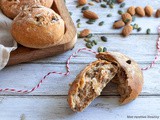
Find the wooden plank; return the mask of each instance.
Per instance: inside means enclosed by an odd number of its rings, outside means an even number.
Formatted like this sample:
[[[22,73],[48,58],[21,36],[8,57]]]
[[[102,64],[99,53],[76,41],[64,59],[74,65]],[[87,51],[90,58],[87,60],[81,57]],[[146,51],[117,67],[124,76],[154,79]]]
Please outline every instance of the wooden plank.
[[[98,4],[93,5],[95,6],[90,6],[90,10],[91,10],[97,13],[98,14],[100,19],[98,20],[97,21],[94,25],[90,25],[86,24],[87,19],[83,18],[81,11],[81,8],[83,7],[77,8],[76,7],[77,3],[76,1],[78,0],[66,0],[69,11],[73,12],[72,17],[74,21],[74,22],[76,26],[76,20],[80,18],[81,20],[81,27],[77,29],[79,30],[79,31],[85,28],[89,28],[93,33],[106,33],[108,34],[113,33],[120,34],[122,29],[118,30],[116,30],[112,29],[113,22],[121,18],[119,14],[116,12],[119,10],[126,11],[128,7],[133,6],[140,6],[144,7],[147,5],[151,5],[154,9],[154,14],[156,10],[159,9],[159,0],[155,0],[151,2],[150,0],[142,0],[144,1],[136,0],[137,1],[133,0],[125,1],[126,5],[124,8],[120,8],[119,5],[115,5],[114,9],[110,9],[108,6],[108,8],[104,8],[100,7],[100,3]],[[142,26],[142,31],[138,33],[137,33],[136,29],[133,33],[134,34],[144,34],[146,33],[146,29],[150,28],[152,32],[150,33],[155,34],[157,34],[157,26],[158,28],[160,18],[150,17],[151,18],[147,17],[139,18],[141,17],[136,17],[136,21],[132,24],[137,23],[141,28]],[[106,22],[105,23],[103,26],[99,27],[98,28],[98,23],[102,21]],[[112,17],[106,17],[110,12],[112,15]]]
[[[8,67],[0,72],[0,88],[7,88],[5,87],[20,89],[30,89],[36,85],[40,80],[43,76],[49,72],[54,71],[66,72],[65,68],[65,64],[22,64],[20,65]],[[71,71],[71,75],[67,76],[53,75],[51,75],[46,79],[41,87],[32,93],[26,95],[67,95],[69,87],[69,83],[71,83],[79,73],[87,64],[72,64],[70,65]],[[159,80],[160,66],[156,65],[155,67],[147,71],[144,71],[144,84],[143,91],[140,95],[160,95],[160,84]],[[103,92],[104,95],[117,95],[117,93],[116,89],[114,85],[108,85],[107,90],[106,88]],[[20,94],[6,93],[0,93],[0,95],[6,94],[13,95],[18,95]],[[140,64],[141,68],[147,66],[147,64]]]
[[[25,62],[27,62],[44,58],[48,57],[62,53],[73,48],[75,44],[77,36],[76,28],[75,28],[71,19],[70,15],[67,10],[63,0],[55,0],[52,9],[53,9],[58,12],[64,21],[65,23],[66,30],[62,39],[59,43],[52,47],[43,49],[34,49],[28,48],[21,46],[17,47],[19,48],[12,52],[11,53],[10,58],[8,64],[9,65],[13,65]]]
[[[95,60],[92,54],[88,53],[84,53],[79,55],[71,61],[71,75],[67,77],[62,76],[58,76],[50,75],[41,87],[41,88],[30,94],[23,96],[18,94],[8,93],[0,93],[0,106],[1,110],[0,115],[0,120],[54,120],[52,119],[61,120],[102,120],[108,119],[117,120],[127,120],[132,118],[127,118],[133,116],[133,119],[138,119],[139,116],[144,117],[152,116],[153,117],[159,117],[154,119],[159,119],[160,103],[160,84],[159,80],[160,66],[158,65],[148,71],[144,71],[144,77],[145,81],[143,90],[140,97],[131,103],[124,106],[119,106],[117,92],[114,87],[112,83],[103,91],[103,95],[95,100],[84,112],[80,113],[75,113],[71,111],[67,103],[67,93],[69,88],[68,84],[72,82],[75,78],[78,73],[90,62]],[[105,20],[105,25],[95,30],[95,26],[85,25],[86,18],[82,20],[82,24],[80,30],[84,28],[90,28],[93,33],[100,33],[92,39],[98,39],[99,44],[92,49],[96,51],[98,46],[106,46],[109,51],[117,51],[122,52],[135,59],[139,63],[141,67],[147,66],[149,62],[151,62],[154,57],[156,50],[155,46],[158,35],[132,35],[124,39],[118,35],[114,35],[120,33],[120,30],[116,30],[111,29],[111,24],[113,23],[113,19],[116,20],[120,17],[117,14],[118,6],[113,10],[98,8],[99,4],[90,9],[94,10],[102,15],[100,15],[101,18],[96,24],[101,21]],[[61,71],[65,72],[65,68],[64,70],[66,60],[73,52],[82,47],[85,47],[85,42],[81,39],[79,39],[74,49],[63,54],[37,61],[31,62],[31,63],[8,67],[1,71],[0,72],[0,87],[18,88],[16,89],[22,88],[27,89],[31,88],[37,84],[44,74],[50,71]],[[150,27],[152,29],[152,33],[156,34],[156,27],[158,24],[159,19],[149,18],[145,17],[146,18],[139,18],[135,21],[142,27],[143,23],[148,24],[143,26],[143,31],[139,34],[144,34],[146,29]],[[131,1],[126,1],[127,7],[131,5],[140,5],[144,6],[148,4],[152,5],[155,8],[159,8],[159,0],[151,1],[148,0],[140,1],[129,0]],[[74,12],[72,16],[75,22],[81,15],[80,10],[75,8],[76,2],[78,0],[66,0],[69,10]],[[99,41],[99,37],[104,33],[108,38],[108,42],[106,43]],[[103,17],[105,15],[113,11],[113,17],[109,18]],[[150,120],[152,118],[142,118],[146,120]],[[154,20],[153,24],[151,22]]]
[[[97,51],[97,48],[100,46],[107,47],[108,51],[118,51],[123,53],[131,57],[137,61],[139,63],[150,63],[153,59],[156,53],[156,44],[158,37],[158,35],[132,35],[124,39],[124,38],[118,35],[104,35],[108,38],[108,42],[103,42],[99,39],[102,35],[97,34],[99,35],[94,35],[94,37],[90,40],[97,40],[98,44],[99,45],[94,46],[92,50]],[[65,63],[68,57],[74,52],[80,48],[86,47],[85,44],[86,42],[82,39],[78,39],[74,49],[67,52],[63,54],[57,55],[57,56],[44,59],[38,61],[34,61],[34,63],[40,63],[38,64],[46,63],[50,64],[55,63]],[[79,55],[70,62],[74,63],[88,63],[94,60],[94,55],[89,53],[83,52],[79,54],[77,54]],[[160,61],[157,62],[160,63]]]
[[[91,119],[98,120],[103,120],[107,119],[111,120],[126,120],[130,119],[126,117],[132,116],[136,118],[134,118],[130,120],[137,119],[136,117],[141,116],[147,117],[150,116],[155,116],[160,117],[159,113],[160,109],[160,97],[140,97],[131,103],[127,104],[128,105],[121,106],[117,103],[119,98],[115,97],[100,97],[95,100],[91,104],[84,112],[80,113],[75,113],[71,111],[68,105],[66,99],[68,98],[61,96],[63,97],[42,97],[44,96],[38,97],[8,97],[4,96],[0,98],[1,101],[0,106],[1,110],[0,115],[0,120],[76,120],[93,120]],[[152,118],[143,118],[146,120],[150,120]],[[148,109],[146,108],[146,104],[150,108]]]

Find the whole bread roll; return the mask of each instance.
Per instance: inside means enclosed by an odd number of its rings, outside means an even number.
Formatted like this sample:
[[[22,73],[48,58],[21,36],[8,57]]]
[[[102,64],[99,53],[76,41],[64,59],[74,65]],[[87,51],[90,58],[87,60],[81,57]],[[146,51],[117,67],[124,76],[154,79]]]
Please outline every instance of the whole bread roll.
[[[0,0],[0,4],[2,12],[8,17],[12,19],[14,19],[22,10],[23,9],[26,7],[31,6],[35,4],[42,5],[46,7],[50,7],[49,8],[52,6],[53,2],[53,0]]]
[[[94,62],[89,65],[83,70],[81,72],[77,77],[75,81],[72,84],[69,91],[68,96],[68,101],[70,108],[74,111],[82,111],[97,97],[101,94],[101,92],[106,85],[111,81],[117,84],[118,84],[118,91],[121,97],[119,102],[121,103],[119,104],[126,104],[136,99],[142,90],[143,84],[143,75],[141,70],[137,63],[132,59],[121,53],[115,52],[103,52],[105,53],[100,53],[97,55],[98,61]]]
[[[63,36],[64,35],[65,27],[63,19],[56,13],[51,9],[40,5],[34,5],[34,6],[27,8],[29,9],[24,10],[14,19],[12,24],[11,33],[15,40],[20,44],[26,47],[33,48],[40,48],[38,49],[44,48],[51,47],[58,44]]]

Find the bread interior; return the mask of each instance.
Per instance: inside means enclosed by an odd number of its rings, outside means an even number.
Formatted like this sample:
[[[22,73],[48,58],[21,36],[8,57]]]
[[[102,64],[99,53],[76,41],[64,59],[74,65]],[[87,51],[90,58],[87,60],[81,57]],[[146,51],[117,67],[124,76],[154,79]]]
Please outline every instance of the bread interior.
[[[115,77],[111,80],[112,82],[117,84],[118,85],[117,90],[121,97],[120,98],[119,102],[122,103],[123,103],[125,99],[127,99],[130,95],[131,91],[132,91],[130,86],[128,86],[128,77],[124,69],[113,59],[111,59],[111,60],[106,57],[107,56],[102,55],[98,57],[100,58],[98,59],[109,61],[115,61],[116,64],[118,64],[118,68],[119,68],[117,73]]]
[[[131,88],[132,87],[128,86],[128,78],[124,70],[123,69],[119,69],[118,73],[117,74],[112,80],[112,82],[118,85],[117,90],[121,97],[120,98],[119,102],[122,103],[123,103],[124,100],[129,97],[129,96],[131,92]]]
[[[73,107],[74,111],[81,111],[88,106],[91,102],[93,100],[98,96],[99,96],[103,89],[113,78],[117,73],[118,69],[118,66],[115,64],[111,64],[113,63],[102,60],[98,60],[98,62],[94,62],[97,64],[93,64],[89,69],[88,68],[85,74],[80,82],[81,82],[81,87],[78,87],[78,91],[73,97],[74,99],[73,103],[74,103]]]

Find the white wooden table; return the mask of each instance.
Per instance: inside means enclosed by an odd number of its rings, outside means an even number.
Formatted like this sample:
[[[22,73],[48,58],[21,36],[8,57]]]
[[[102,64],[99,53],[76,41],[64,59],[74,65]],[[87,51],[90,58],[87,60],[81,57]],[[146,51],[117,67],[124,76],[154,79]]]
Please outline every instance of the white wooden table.
[[[84,112],[80,113],[75,113],[71,111],[67,103],[67,93],[69,88],[69,84],[74,80],[76,76],[86,65],[92,61],[96,60],[92,54],[87,53],[83,52],[85,53],[80,54],[75,58],[71,61],[71,75],[67,77],[51,75],[47,79],[43,84],[41,88],[29,94],[24,95],[11,93],[0,93],[0,120],[76,120],[112,120],[119,120],[138,119],[138,117],[147,117],[142,119],[157,119],[155,118],[147,118],[150,117],[156,117],[160,120],[160,61],[151,69],[147,71],[144,71],[144,77],[145,81],[142,93],[136,100],[126,105],[122,106],[119,105],[118,102],[119,97],[116,91],[112,86],[108,88],[103,91],[103,95],[96,99]],[[94,25],[85,24],[86,19],[82,18],[82,14],[80,13],[80,9],[76,8],[76,0],[66,0],[69,11],[73,12],[72,17],[75,23],[78,18],[81,18],[81,28],[77,29],[79,31],[85,28],[89,28],[94,34],[94,39],[98,40],[98,45],[92,48],[97,51],[98,46],[103,46],[107,47],[109,51],[118,51],[124,53],[133,58],[138,62],[141,67],[148,66],[153,59],[156,53],[156,47],[155,49],[156,42],[158,35],[157,31],[157,27],[160,23],[160,18],[158,19],[151,17],[137,18],[136,21],[142,28],[142,32],[138,33],[134,30],[133,34],[126,38],[121,37],[119,34],[121,30],[113,30],[112,25],[114,21],[121,17],[116,13],[120,8],[116,4],[114,9],[104,8],[99,7],[100,4],[90,7],[91,10],[95,11],[99,14],[100,18]],[[82,39],[78,39],[77,43],[74,49],[63,54],[53,57],[15,66],[8,67],[1,71],[0,72],[0,88],[7,88],[5,87],[20,89],[30,89],[36,85],[43,76],[47,73],[51,71],[65,71],[65,63],[67,58],[75,51],[80,48],[85,47],[85,43]],[[155,10],[160,8],[160,0],[126,0],[126,6],[122,9],[125,11],[128,7],[132,5],[137,6],[143,6],[149,5],[153,6]],[[98,39],[103,33],[108,39],[107,43],[102,42]],[[151,35],[145,35],[147,27],[151,29]],[[98,27],[98,23],[101,21],[105,21],[105,23],[102,27]],[[112,13],[112,17],[108,18],[105,16],[110,13]]]

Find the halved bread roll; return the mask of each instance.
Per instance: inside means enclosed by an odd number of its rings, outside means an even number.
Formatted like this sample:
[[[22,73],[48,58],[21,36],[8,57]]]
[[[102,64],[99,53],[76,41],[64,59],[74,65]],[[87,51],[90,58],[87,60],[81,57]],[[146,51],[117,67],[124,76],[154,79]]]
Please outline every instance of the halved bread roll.
[[[100,95],[100,94],[103,89],[107,84],[116,74],[118,70],[118,68],[117,64],[103,60],[97,60],[89,65],[79,74],[74,82],[73,82],[69,91],[68,100],[68,102],[70,106],[73,111],[81,111],[89,105],[92,101],[93,100]]]
[[[100,59],[105,60],[111,62],[115,62],[119,65],[119,69],[117,74],[112,81],[117,84],[118,84],[118,91],[121,96],[120,101],[121,104],[126,104],[137,98],[140,93],[142,90],[144,80],[143,79],[143,74],[138,64],[132,59],[123,54],[116,52],[104,52],[106,53],[101,53],[97,55],[97,58]]]
[[[121,96],[120,101],[121,104],[125,104],[132,101],[133,100],[139,95],[142,89],[143,83],[143,75],[141,70],[137,63],[133,60],[126,56],[120,53],[116,52],[104,52],[106,53],[101,53],[97,55],[98,60],[97,61],[92,63],[83,70],[81,72],[77,77],[75,81],[72,84],[69,91],[68,96],[68,101],[69,105],[73,111],[81,111],[85,109],[95,98],[99,96],[104,87],[111,81],[117,84],[118,84],[118,91]],[[87,77],[89,73],[90,77]]]
[[[0,0],[0,4],[2,12],[8,17],[12,19],[14,19],[22,10],[23,9],[26,7],[27,7],[31,6],[35,4],[40,5],[42,5],[49,8],[52,6],[53,2],[53,0]]]

